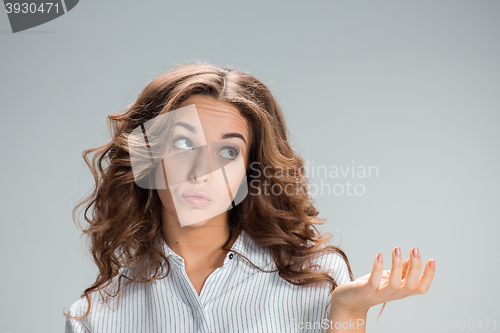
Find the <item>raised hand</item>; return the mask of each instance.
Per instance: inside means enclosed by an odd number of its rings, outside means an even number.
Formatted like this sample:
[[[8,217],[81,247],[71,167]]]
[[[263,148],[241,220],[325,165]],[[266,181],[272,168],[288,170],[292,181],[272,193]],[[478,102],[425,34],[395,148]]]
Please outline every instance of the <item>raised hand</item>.
[[[434,259],[427,260],[423,273],[420,277],[421,267],[421,260],[418,248],[413,248],[410,253],[410,257],[403,262],[401,255],[400,247],[395,247],[392,252],[392,270],[383,270],[383,257],[381,252],[376,256],[371,273],[365,275],[351,282],[344,283],[338,286],[334,291],[332,295],[332,302],[329,318],[350,317],[361,317],[365,316],[369,308],[375,305],[403,298],[414,295],[425,294],[429,289],[435,273],[435,263]]]

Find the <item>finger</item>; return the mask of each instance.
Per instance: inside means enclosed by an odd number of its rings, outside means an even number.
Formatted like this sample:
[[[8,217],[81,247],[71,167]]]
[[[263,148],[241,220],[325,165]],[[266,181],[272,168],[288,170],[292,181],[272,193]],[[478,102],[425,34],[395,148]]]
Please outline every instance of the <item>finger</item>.
[[[420,255],[418,250],[415,246],[410,252],[410,262],[408,272],[401,289],[403,294],[405,295],[410,293],[416,289],[418,285],[421,270],[421,266]]]
[[[376,257],[373,266],[372,271],[366,285],[365,286],[369,291],[373,291],[377,289],[380,285],[382,275],[383,271],[383,258],[382,253],[379,253]]]
[[[405,279],[408,271],[410,260],[410,258],[408,258],[404,261],[403,266],[401,278],[403,280]]]
[[[434,259],[430,259],[426,264],[424,268],[424,272],[420,278],[419,283],[416,289],[407,296],[422,294],[426,294],[429,289],[433,279],[435,272],[435,261]]]
[[[395,247],[392,252],[392,268],[390,272],[389,279],[387,287],[389,293],[393,293],[397,291],[401,287],[402,281],[401,277],[403,273],[403,262],[400,247]]]

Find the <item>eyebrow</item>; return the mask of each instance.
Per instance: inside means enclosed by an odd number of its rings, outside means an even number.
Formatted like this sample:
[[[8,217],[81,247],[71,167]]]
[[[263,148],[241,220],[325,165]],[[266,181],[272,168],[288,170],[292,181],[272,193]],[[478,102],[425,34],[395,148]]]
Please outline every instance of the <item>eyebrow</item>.
[[[246,145],[247,143],[245,139],[241,134],[237,133],[226,133],[221,136],[222,139],[235,138],[240,138]],[[177,122],[173,125],[176,126],[181,126],[185,128],[189,131],[193,133],[196,133],[196,128],[184,122]]]
[[[185,128],[189,131],[193,133],[196,133],[196,131],[195,127],[192,126],[184,122],[177,122],[173,125],[176,126],[181,126]]]
[[[227,133],[225,134],[221,135],[222,139],[233,138],[239,138],[244,141],[245,144],[247,144],[247,143],[245,139],[241,134],[237,133]]]

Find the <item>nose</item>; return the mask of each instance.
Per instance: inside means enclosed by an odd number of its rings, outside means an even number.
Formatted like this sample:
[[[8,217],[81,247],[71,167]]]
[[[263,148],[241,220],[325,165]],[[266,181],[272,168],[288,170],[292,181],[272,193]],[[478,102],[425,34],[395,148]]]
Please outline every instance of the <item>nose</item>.
[[[210,177],[210,174],[214,171],[213,162],[210,151],[209,144],[201,147],[197,147],[195,151],[196,155],[193,161],[193,164],[190,171],[188,176],[190,181],[197,183],[200,183],[208,181]]]

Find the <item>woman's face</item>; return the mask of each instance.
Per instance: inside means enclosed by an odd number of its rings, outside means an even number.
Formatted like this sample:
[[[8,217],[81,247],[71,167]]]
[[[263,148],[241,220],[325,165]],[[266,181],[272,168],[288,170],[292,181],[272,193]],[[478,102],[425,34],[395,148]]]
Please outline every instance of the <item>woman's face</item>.
[[[155,171],[156,188],[164,207],[163,211],[178,220],[181,226],[200,226],[206,224],[213,218],[232,208],[231,204],[241,184],[246,185],[246,170],[252,134],[246,119],[242,116],[237,108],[230,103],[218,101],[209,97],[200,95],[194,95],[189,98],[174,111],[175,115],[168,141],[165,156]]]

